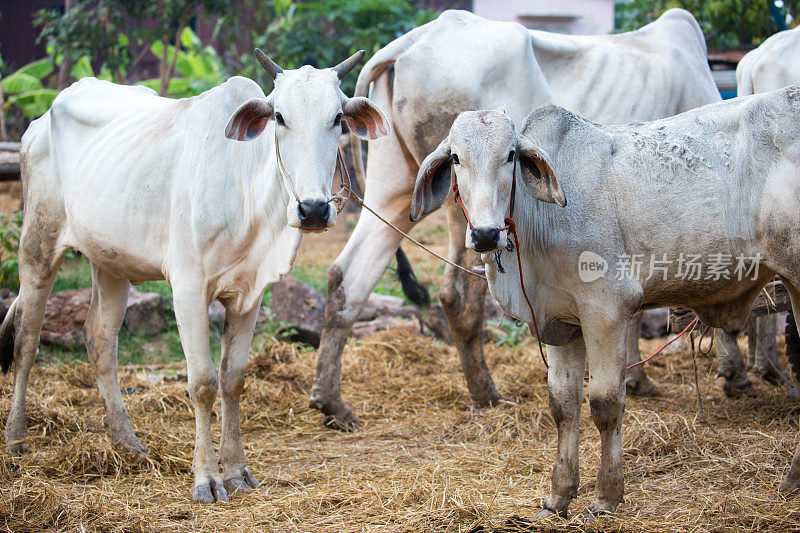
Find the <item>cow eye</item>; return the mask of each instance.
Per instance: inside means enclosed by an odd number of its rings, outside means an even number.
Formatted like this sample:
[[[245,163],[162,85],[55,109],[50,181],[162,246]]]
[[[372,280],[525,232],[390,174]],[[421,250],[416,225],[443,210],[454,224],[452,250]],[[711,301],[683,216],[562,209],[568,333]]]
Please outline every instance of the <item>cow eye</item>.
[[[515,154],[515,150],[511,150],[508,155],[507,162],[509,162],[509,163],[514,161]]]
[[[452,154],[452,159],[454,164],[458,165],[459,163],[459,159],[457,155],[458,154]]]
[[[284,119],[280,113],[276,113],[275,115],[275,119],[278,124],[282,126],[285,126],[285,122]]]
[[[338,126],[341,124],[342,114],[340,113],[335,117],[334,122],[334,126]]]

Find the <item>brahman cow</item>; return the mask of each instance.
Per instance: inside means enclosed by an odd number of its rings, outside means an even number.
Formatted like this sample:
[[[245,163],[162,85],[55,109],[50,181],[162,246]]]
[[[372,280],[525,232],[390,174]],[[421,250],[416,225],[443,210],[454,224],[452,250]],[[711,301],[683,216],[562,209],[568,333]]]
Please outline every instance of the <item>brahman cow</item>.
[[[355,94],[366,95],[372,83],[371,98],[389,113],[394,127],[389,138],[371,144],[368,156],[365,195],[367,204],[407,232],[415,225],[407,217],[416,173],[422,160],[444,139],[453,120],[461,111],[505,106],[511,119],[519,124],[535,106],[555,102],[600,122],[618,123],[659,118],[721,100],[707,64],[705,39],[697,23],[689,12],[674,8],[654,22],[635,32],[604,36],[569,36],[528,31],[518,24],[489,21],[464,11],[445,11],[437,19],[393,41],[372,57],[359,75]],[[353,233],[329,272],[327,305],[310,405],[324,412],[324,424],[342,430],[359,424],[351,409],[342,399],[340,387],[341,356],[345,340],[366,299],[385,271],[402,237],[368,212],[363,211]],[[478,406],[493,406],[504,399],[496,389],[483,356],[483,335],[485,282],[448,266],[439,296],[447,316],[473,402]],[[447,213],[450,233],[450,260],[470,267],[474,260],[464,247],[461,237],[465,229],[464,216],[450,205]],[[354,147],[356,173],[364,185],[360,141]]]
[[[742,328],[754,299],[767,281],[779,274],[788,288],[795,313],[800,311],[800,89],[795,87],[710,105],[666,119],[623,126],[602,126],[552,104],[532,111],[517,134],[513,120],[502,111],[465,112],[456,119],[447,138],[422,162],[416,182],[409,216],[414,221],[443,205],[456,182],[471,226],[460,237],[465,247],[482,252],[491,293],[505,312],[532,324],[533,318],[522,292],[520,272],[507,228],[512,193],[522,273],[542,342],[548,344],[550,408],[558,430],[558,457],[553,468],[551,492],[541,513],[564,515],[579,486],[578,454],[579,420],[588,357],[588,391],[591,414],[601,438],[601,460],[591,513],[613,512],[623,497],[622,420],[625,403],[626,327],[636,311],[665,306],[691,307],[705,324],[727,330]],[[792,489],[800,485],[800,449],[781,488]]]
[[[117,334],[123,319],[130,283],[166,279],[172,286],[175,312],[188,369],[188,391],[196,413],[193,499],[200,502],[227,501],[227,491],[255,487],[259,484],[247,466],[239,429],[239,403],[256,318],[264,289],[291,270],[304,232],[319,231],[334,225],[338,214],[330,199],[342,120],[360,137],[373,140],[388,133],[389,125],[382,113],[366,98],[347,98],[339,88],[341,78],[363,57],[363,50],[332,69],[303,68],[285,72],[258,49],[255,54],[275,81],[275,88],[266,98],[259,85],[238,76],[198,96],[180,100],[162,98],[148,88],[119,86],[92,78],[83,79],[59,94],[49,112],[32,123],[22,139],[21,160],[25,209],[19,249],[21,290],[0,328],[3,370],[15,365],[14,397],[6,428],[6,450],[17,453],[27,451],[25,403],[26,386],[37,349],[46,301],[65,253],[71,246],[91,261],[93,292],[86,323],[87,349],[106,408],[112,443],[134,452],[147,453],[135,435],[120,394],[116,360]],[[219,382],[209,349],[208,305],[217,298],[226,308]],[[222,432],[219,462],[211,440],[211,411],[218,386],[222,397]]]

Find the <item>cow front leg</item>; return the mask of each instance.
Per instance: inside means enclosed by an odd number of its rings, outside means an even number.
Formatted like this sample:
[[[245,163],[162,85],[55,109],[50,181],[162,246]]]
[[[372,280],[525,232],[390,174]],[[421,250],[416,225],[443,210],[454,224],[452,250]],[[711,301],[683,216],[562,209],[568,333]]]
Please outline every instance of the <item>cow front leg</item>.
[[[626,371],[626,377],[625,384],[627,393],[636,396],[647,397],[653,394],[655,387],[646,374],[645,365],[641,364],[633,367]],[[639,347],[639,339],[641,336],[641,329],[644,312],[640,311],[635,314],[629,322],[626,333],[627,343],[627,366],[633,365],[641,360],[641,353]]]
[[[487,282],[447,264],[439,294],[439,298],[446,315],[461,364],[473,404],[477,407],[491,407],[510,400],[498,393],[485,360],[483,351],[484,335],[484,313]],[[468,268],[483,264],[474,252],[468,253],[464,245],[466,229],[466,224],[463,213],[448,201],[448,217],[450,237],[448,260]]]
[[[752,368],[766,381],[771,384],[776,385],[792,383],[781,369],[778,363],[777,337],[777,314],[772,314],[750,319],[748,333],[754,342],[749,342],[750,350],[748,361],[753,360]]]
[[[213,446],[210,429],[212,408],[216,395],[218,380],[209,349],[208,298],[205,286],[173,286],[175,314],[184,352],[187,362],[188,392],[195,411],[196,425],[196,436],[193,463],[194,482],[192,489],[193,500],[197,502],[208,503],[229,501],[220,475],[217,459]]]
[[[222,468],[224,488],[229,492],[258,488],[259,483],[247,466],[240,431],[240,398],[244,388],[245,370],[249,357],[249,352],[258,311],[258,305],[245,315],[236,315],[230,309],[226,309],[225,322],[221,345],[220,388],[222,407],[222,430],[220,446],[220,461]]]
[[[91,301],[85,323],[86,346],[88,357],[93,369],[100,394],[104,402],[111,440],[112,444],[128,452],[145,456],[148,452],[135,435],[131,422],[120,392],[118,377],[117,350],[118,333],[124,319],[130,284],[128,280],[114,277],[92,265],[93,288]]]
[[[365,302],[385,272],[403,237],[364,209],[355,229],[343,250],[329,271],[327,299],[313,387],[309,401],[311,407],[323,412],[323,424],[332,429],[348,431],[361,425],[350,407],[343,400],[341,394],[341,359],[345,342]],[[410,197],[400,197],[391,202],[384,202],[379,212],[405,231],[409,231],[412,226],[408,216]]]
[[[577,494],[579,483],[579,429],[581,405],[583,401],[583,383],[586,361],[586,355],[583,338],[579,339],[568,345],[559,347],[547,346],[549,366],[548,374],[549,405],[557,430],[557,458],[553,468],[550,494],[545,501],[539,517],[547,517],[554,514],[566,518],[568,506]]]
[[[626,357],[625,352],[626,326],[624,322],[602,321],[602,317],[594,317],[594,321],[588,323],[582,322],[587,353],[589,373],[588,395],[592,418],[600,434],[601,444],[601,460],[596,483],[596,497],[589,510],[592,515],[614,512],[623,499],[624,487],[622,453],[622,421],[625,405],[625,391],[624,382]]]

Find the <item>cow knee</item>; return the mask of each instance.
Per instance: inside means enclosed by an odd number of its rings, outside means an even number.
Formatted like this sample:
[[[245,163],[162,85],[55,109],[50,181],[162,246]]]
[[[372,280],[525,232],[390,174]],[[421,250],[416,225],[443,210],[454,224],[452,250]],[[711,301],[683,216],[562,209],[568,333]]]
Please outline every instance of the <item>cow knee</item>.
[[[204,372],[190,380],[189,389],[190,398],[195,404],[212,405],[215,398],[218,385],[218,380],[215,372],[213,370],[209,372]]]
[[[245,380],[245,374],[243,370],[223,372],[221,375],[221,389],[222,395],[235,401],[239,401],[244,388]]]
[[[600,393],[595,395],[590,395],[589,401],[592,418],[596,426],[601,433],[616,429],[621,419],[625,405],[625,395]]]

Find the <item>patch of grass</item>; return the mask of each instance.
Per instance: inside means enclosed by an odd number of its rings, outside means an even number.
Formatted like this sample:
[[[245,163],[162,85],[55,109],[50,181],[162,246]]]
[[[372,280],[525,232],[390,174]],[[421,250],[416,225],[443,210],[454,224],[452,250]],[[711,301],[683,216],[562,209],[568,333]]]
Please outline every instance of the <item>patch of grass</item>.
[[[57,292],[65,290],[70,290],[91,288],[92,284],[91,268],[88,259],[83,256],[76,256],[69,252],[59,271],[53,288],[53,292]]]

